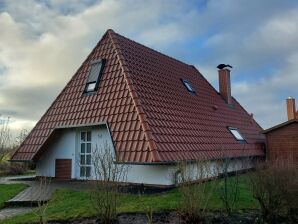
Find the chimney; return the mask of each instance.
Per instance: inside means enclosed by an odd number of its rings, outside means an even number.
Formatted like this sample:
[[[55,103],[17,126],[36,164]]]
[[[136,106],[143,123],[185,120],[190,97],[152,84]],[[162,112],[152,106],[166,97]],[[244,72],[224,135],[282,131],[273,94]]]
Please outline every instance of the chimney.
[[[291,120],[296,118],[296,114],[295,99],[291,97],[288,97],[286,100],[287,108],[288,120]]]
[[[222,96],[227,103],[227,104],[231,104],[232,103],[231,90],[230,74],[230,70],[226,68],[223,68],[218,70],[219,80],[219,91]]]

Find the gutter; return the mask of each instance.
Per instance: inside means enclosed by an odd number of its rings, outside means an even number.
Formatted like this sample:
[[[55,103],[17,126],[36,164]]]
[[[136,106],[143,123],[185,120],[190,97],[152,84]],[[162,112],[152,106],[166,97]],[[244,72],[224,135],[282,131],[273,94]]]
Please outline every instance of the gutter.
[[[182,162],[190,163],[192,164],[197,162],[201,160],[183,160],[181,161],[174,161],[156,162],[120,162],[116,161],[113,163],[118,164],[136,165],[146,165],[150,166],[157,165],[177,165]],[[213,159],[204,159],[200,161],[216,161],[224,159],[239,159],[252,158],[263,157],[266,155],[255,155],[251,156],[247,156],[229,157],[225,157]]]

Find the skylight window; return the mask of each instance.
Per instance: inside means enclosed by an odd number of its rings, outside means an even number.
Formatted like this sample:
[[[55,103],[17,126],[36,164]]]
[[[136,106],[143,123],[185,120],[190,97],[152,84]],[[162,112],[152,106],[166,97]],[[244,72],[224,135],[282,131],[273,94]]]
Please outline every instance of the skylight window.
[[[182,78],[182,81],[184,85],[187,89],[189,92],[194,93],[195,93],[195,92],[192,86],[189,82],[190,81],[184,80]]]
[[[96,91],[99,85],[99,83],[101,79],[102,74],[105,61],[103,60],[98,60],[100,61],[95,61],[91,63],[90,68],[90,70],[86,84],[84,92],[87,93],[88,93]]]
[[[93,83],[87,83],[86,90],[86,92],[90,92],[95,90],[96,84],[96,82],[91,82]]]
[[[244,137],[241,135],[237,128],[235,128],[229,127],[229,130],[233,136],[234,136],[237,141],[245,141]]]

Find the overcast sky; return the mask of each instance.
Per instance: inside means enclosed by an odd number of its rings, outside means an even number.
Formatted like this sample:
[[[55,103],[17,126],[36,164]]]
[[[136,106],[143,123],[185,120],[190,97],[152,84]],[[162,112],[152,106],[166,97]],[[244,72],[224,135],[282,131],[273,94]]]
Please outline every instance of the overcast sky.
[[[298,0],[240,0],[162,1],[106,0],[102,1],[88,0],[54,0],[42,1],[24,0],[20,1],[0,0],[0,116],[5,117],[10,116],[12,121],[11,126],[13,130],[31,129],[43,114],[108,28],[112,28],[117,32],[134,40],[197,67],[216,89],[218,86],[216,66],[220,63],[228,63],[232,65],[232,94],[245,108],[249,113],[253,113],[255,118],[264,129],[286,120],[285,100],[289,95],[298,98]]]

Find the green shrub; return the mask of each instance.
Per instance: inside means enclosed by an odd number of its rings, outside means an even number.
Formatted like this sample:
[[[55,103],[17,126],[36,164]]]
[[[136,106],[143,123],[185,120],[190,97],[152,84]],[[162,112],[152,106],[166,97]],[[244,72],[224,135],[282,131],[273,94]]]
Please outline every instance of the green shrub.
[[[21,175],[27,172],[28,171],[28,167],[27,164],[23,163],[15,163],[3,162],[1,163],[0,164],[0,176],[8,176]]]
[[[253,196],[258,202],[261,210],[262,216],[264,222],[273,223],[279,223],[279,219],[288,219],[296,223],[297,219],[297,215],[298,181],[298,172],[294,167],[286,166],[276,163],[272,163],[267,162],[260,165],[256,168],[256,171],[250,174],[250,182]]]

